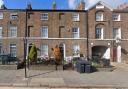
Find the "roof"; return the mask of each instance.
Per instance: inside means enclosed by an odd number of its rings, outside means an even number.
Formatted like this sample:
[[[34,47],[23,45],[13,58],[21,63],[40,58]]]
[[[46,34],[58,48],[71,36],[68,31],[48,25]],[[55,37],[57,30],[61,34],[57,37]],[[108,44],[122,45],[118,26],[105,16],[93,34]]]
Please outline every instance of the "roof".
[[[98,2],[92,6],[87,9],[89,10],[93,8],[98,4],[101,4],[106,7],[112,11],[113,11],[113,8],[109,5],[102,1],[100,1]]]

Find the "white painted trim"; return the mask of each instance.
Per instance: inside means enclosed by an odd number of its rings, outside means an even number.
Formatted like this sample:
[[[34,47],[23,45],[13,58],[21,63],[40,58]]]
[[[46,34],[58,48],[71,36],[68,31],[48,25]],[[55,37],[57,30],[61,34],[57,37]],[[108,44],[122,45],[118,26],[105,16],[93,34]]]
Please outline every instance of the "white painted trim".
[[[120,63],[121,63],[121,48],[120,44],[117,48],[117,62]]]
[[[101,39],[104,39],[104,29],[102,27],[101,32]]]
[[[86,40],[88,38],[47,38],[35,37],[29,37],[26,39],[36,39],[49,40]]]
[[[42,40],[87,40],[87,39],[88,38],[49,38],[35,37],[26,37],[26,39],[28,39],[29,41],[29,39]],[[1,37],[0,40],[5,39],[25,39],[25,37]],[[116,39],[88,39],[89,40],[92,41],[90,40],[94,41],[92,40],[97,41],[112,41]],[[128,41],[128,39],[121,39],[121,41]]]

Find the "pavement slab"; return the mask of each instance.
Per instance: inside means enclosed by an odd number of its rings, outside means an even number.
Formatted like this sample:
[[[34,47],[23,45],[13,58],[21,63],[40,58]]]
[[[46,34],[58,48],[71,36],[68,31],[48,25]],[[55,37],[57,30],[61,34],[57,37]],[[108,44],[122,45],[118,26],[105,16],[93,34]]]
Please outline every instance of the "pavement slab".
[[[117,68],[113,71],[109,72],[99,71],[101,72],[88,73],[79,73],[74,70],[57,70],[59,71],[51,70],[28,70],[27,68],[27,78],[24,78],[24,69],[18,70],[0,70],[0,86],[24,87],[38,87],[55,88],[60,88],[58,89],[65,88],[80,88],[87,89],[85,88],[98,89],[104,89],[108,88],[117,89],[128,89],[128,64],[119,64],[119,67],[118,64],[114,64],[116,67]]]

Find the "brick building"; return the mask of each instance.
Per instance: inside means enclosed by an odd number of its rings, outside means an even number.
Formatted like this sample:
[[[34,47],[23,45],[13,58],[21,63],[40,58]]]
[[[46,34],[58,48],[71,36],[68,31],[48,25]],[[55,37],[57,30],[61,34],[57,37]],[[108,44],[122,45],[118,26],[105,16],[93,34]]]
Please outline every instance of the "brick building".
[[[81,53],[83,56],[92,58],[96,56],[98,56],[102,58],[110,59],[111,61],[122,62],[126,61],[128,52],[127,44],[128,44],[127,32],[128,27],[127,22],[128,24],[128,10],[127,8],[121,9],[114,9],[112,8],[108,5],[103,2],[99,2],[94,5],[87,10],[85,10],[85,3],[81,2],[78,6],[76,10],[58,10],[56,7],[56,3],[54,3],[52,9],[50,10],[36,9],[32,9],[32,5],[28,4],[27,9],[8,9],[3,5],[1,6],[0,13],[0,53],[3,54],[11,54],[11,56],[17,57],[21,60],[23,60],[24,56],[24,39],[26,36],[27,42],[27,55],[28,53],[32,43],[33,43],[41,50],[38,52],[38,56],[47,55],[50,57],[54,56],[53,55],[51,49],[51,48],[57,46],[55,45],[62,46],[64,49],[64,57],[73,56],[80,56]]]

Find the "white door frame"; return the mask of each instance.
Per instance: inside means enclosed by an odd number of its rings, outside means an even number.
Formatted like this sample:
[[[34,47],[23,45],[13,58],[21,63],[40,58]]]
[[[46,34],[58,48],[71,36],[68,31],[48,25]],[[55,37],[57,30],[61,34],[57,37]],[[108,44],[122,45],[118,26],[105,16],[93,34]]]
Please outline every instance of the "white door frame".
[[[120,63],[121,63],[121,46],[119,44],[117,47],[117,62]]]

